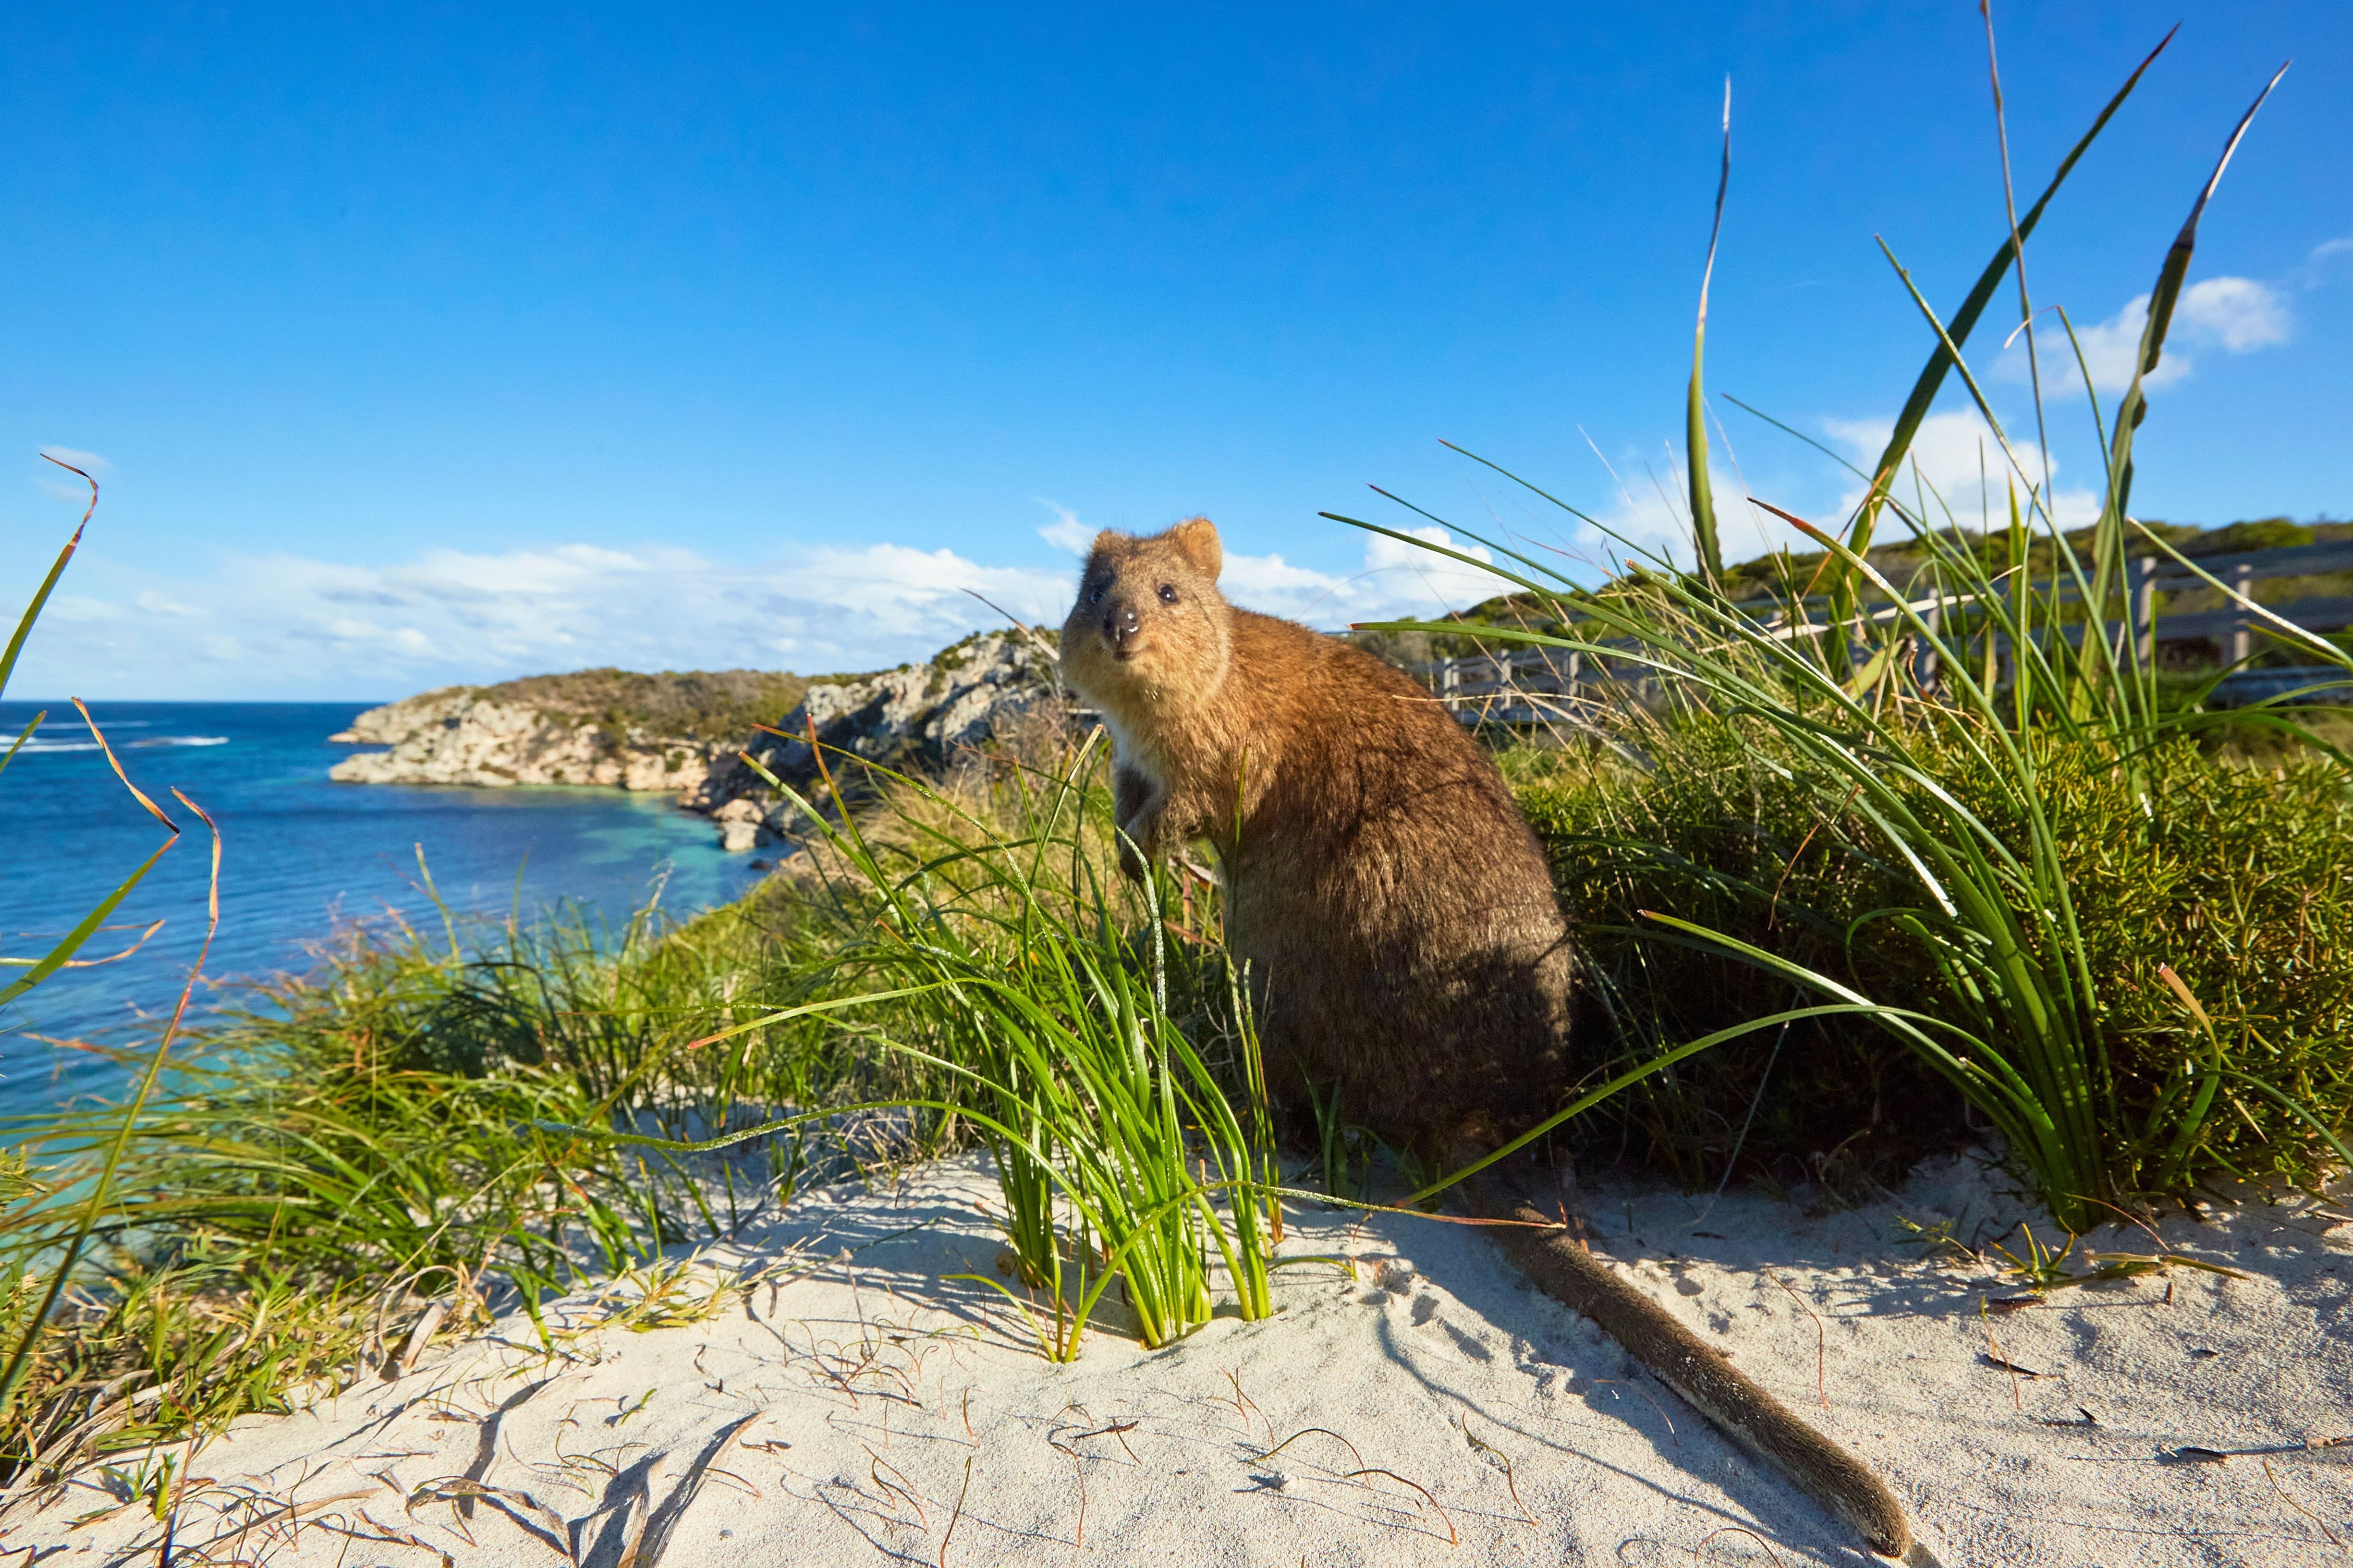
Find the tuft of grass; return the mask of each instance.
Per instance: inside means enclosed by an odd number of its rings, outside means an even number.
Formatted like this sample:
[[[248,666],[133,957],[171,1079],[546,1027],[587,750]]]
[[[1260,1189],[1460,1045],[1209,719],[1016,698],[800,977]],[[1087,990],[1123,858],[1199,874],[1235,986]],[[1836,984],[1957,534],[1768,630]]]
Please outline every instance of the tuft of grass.
[[[778,1109],[923,1098],[934,1080],[815,1019],[744,1030],[723,1051],[690,1048],[740,1011],[800,994],[817,920],[779,890],[675,927],[649,910],[614,931],[562,913],[534,925],[350,928],[322,951],[313,973],[275,981],[176,1047],[171,1070],[142,1100],[0,1121],[22,1169],[16,1197],[0,1208],[0,1331],[28,1345],[16,1407],[0,1426],[0,1470],[39,1469],[211,1429],[250,1411],[283,1408],[296,1391],[375,1376],[425,1322],[454,1334],[514,1307],[539,1320],[540,1302],[597,1278],[638,1280],[638,1318],[678,1317],[715,1300],[660,1259],[664,1248],[730,1233],[772,1192],[787,1195],[813,1163],[902,1159],[939,1129],[854,1117],[825,1119],[727,1162],[697,1162],[544,1131],[550,1124],[614,1124],[690,1137]],[[55,1310],[41,1306],[49,1281],[63,1289]],[[86,1217],[87,1245],[68,1252]]]
[[[2353,898],[2312,856],[2342,842],[2346,760],[2285,708],[2243,710],[2236,720],[2301,738],[2315,758],[2293,772],[2232,774],[2192,742],[2203,710],[2162,704],[2130,608],[2124,563],[2135,542],[2196,566],[2128,512],[2145,378],[2156,370],[2209,200],[2270,86],[2236,125],[2158,272],[2134,378],[2104,439],[2107,486],[2087,565],[2061,533],[2043,489],[1985,399],[1963,351],[1971,326],[2013,269],[2026,316],[2022,242],[2064,177],[2139,79],[2136,70],[2000,247],[1949,325],[1889,258],[1936,344],[1894,435],[1846,524],[1830,531],[1759,500],[1822,552],[1820,572],[1732,600],[1715,579],[1622,540],[1630,566],[1596,590],[1579,586],[1554,563],[1468,530],[1498,564],[1377,524],[1336,518],[1492,571],[1533,609],[1536,626],[1489,626],[1485,639],[1573,651],[1620,679],[1619,700],[1595,708],[1589,731],[1626,773],[1620,791],[1682,830],[1628,846],[1579,803],[1608,804],[1611,787],[1572,783],[1553,796],[1555,843],[1620,885],[1678,888],[1693,897],[1617,907],[1603,939],[1749,965],[1767,984],[1853,1006],[2000,1133],[2010,1157],[2071,1233],[2087,1230],[2113,1206],[2186,1195],[2205,1176],[2257,1171],[2310,1182],[2353,1157],[2337,1131],[2352,1110],[2342,963],[2327,954]],[[1968,540],[1916,466],[1898,494],[1911,435],[1950,378],[1986,419],[1993,460],[2010,474],[2008,560],[2025,561],[2035,534],[2049,542],[2050,576],[1999,567]],[[1925,565],[1899,584],[1869,559],[1873,530],[1891,517],[1907,529]],[[1618,973],[1638,1031],[1664,992],[1651,956]],[[2337,647],[2273,617],[2264,631],[2315,661],[2353,668]],[[2245,918],[2275,868],[2295,911],[2283,931]],[[1697,797],[1674,793],[1732,748],[1746,754]],[[1713,853],[1700,795],[1734,807]],[[1401,622],[1371,630],[1450,630]]]
[[[2186,1063],[2222,1059],[2340,1127],[2353,1093],[2353,910],[2337,864],[2353,831],[2353,798],[2339,763],[2306,747],[2257,767],[2182,735],[2147,753],[2144,779],[2060,744],[2038,776],[2055,868],[2067,886],[2114,1085],[2115,1131],[2146,1129],[2184,1094]],[[1883,911],[1917,905],[1917,882],[1864,811],[1852,785],[1820,779],[1757,721],[1704,712],[1665,716],[1640,726],[1641,759],[1555,752],[1519,792],[1583,927],[1595,1030],[1639,1042],[1689,1037],[1786,1005],[1799,983],[1729,950],[1668,947],[1639,910],[1666,911],[1903,1009],[1951,1016],[1949,985],[1930,945]],[[1886,1033],[1821,1021],[1797,1026],[1779,1045],[1757,1036],[1644,1083],[1581,1131],[1581,1146],[1669,1169],[1691,1188],[1715,1185],[1739,1142],[1743,1174],[1835,1187],[1841,1175],[1887,1183],[1920,1155],[1965,1144],[1979,1125],[1927,1060]],[[2219,1081],[2190,1147],[2127,1136],[2116,1153],[2126,1186],[2157,1191],[2208,1173],[2309,1182],[2338,1155],[2297,1113],[2269,1095]],[[1975,819],[2015,841],[2029,832],[1995,778],[1928,739],[1915,745]]]
[[[320,950],[312,973],[274,981],[181,1045],[144,1100],[0,1122],[9,1199],[0,1209],[0,1330],[27,1346],[16,1410],[0,1430],[0,1469],[42,1479],[364,1378],[518,1307],[556,1344],[541,1303],[603,1279],[627,1327],[691,1321],[737,1287],[690,1272],[678,1249],[724,1234],[814,1173],[884,1166],[978,1139],[1007,1177],[1009,1238],[1060,1318],[1049,1345],[1067,1356],[1113,1285],[1139,1334],[1162,1344],[1206,1321],[1220,1290],[1251,1317],[1270,1312],[1278,1178],[1254,1035],[1215,943],[1172,935],[1155,891],[1135,896],[1116,878],[1099,749],[1057,742],[1049,770],[1002,758],[937,784],[877,773],[867,814],[739,904],[678,924],[649,910],[612,930],[560,910],[533,924],[350,927]],[[86,1220],[88,1239],[65,1269],[54,1266]],[[1215,931],[1213,899],[1195,917]]]
[[[1112,868],[1113,833],[1098,732],[1041,769],[1016,764],[984,784],[987,816],[934,784],[866,763],[872,822],[849,815],[838,826],[780,781],[767,777],[821,834],[834,908],[858,911],[817,981],[841,1006],[888,1010],[836,1014],[873,1045],[953,1079],[955,1098],[928,1107],[971,1122],[999,1171],[1008,1244],[1026,1283],[1045,1292],[1055,1327],[1039,1337],[1056,1360],[1074,1356],[1098,1301],[1114,1280],[1145,1344],[1165,1345],[1208,1321],[1212,1309],[1209,1258],[1217,1258],[1244,1318],[1272,1311],[1269,1275],[1281,1227],[1276,1163],[1262,1064],[1240,980],[1208,942],[1177,937],[1163,910],[1169,882],[1159,870],[1133,910]],[[828,763],[824,796],[839,797]]]
[[[76,1441],[93,1418],[89,1415],[63,1439],[54,1438],[52,1422],[26,1423],[26,1388],[49,1335],[53,1312],[74,1280],[100,1220],[117,1201],[124,1155],[139,1119],[156,1090],[219,922],[220,837],[211,817],[176,789],[172,795],[212,832],[208,923],[198,958],[147,1060],[129,1105],[92,1138],[89,1156],[68,1182],[33,1175],[30,1161],[22,1150],[11,1150],[0,1165],[0,1222],[38,1208],[51,1216],[51,1228],[38,1247],[24,1251],[0,1247],[0,1343],[8,1346],[0,1370],[0,1473]],[[168,834],[162,843],[68,932],[40,955],[0,957],[0,966],[25,972],[0,989],[1,1007],[63,969],[114,962],[133,953],[161,924],[153,925],[126,949],[99,960],[75,958],[123,899],[183,837],[179,825],[131,781],[87,708],[76,698],[75,707],[125,790]],[[83,470],[44,453],[44,458],[79,476],[90,487],[90,501],[74,532],[56,558],[0,656],[0,691],[4,691],[34,626],[76,551],[99,502],[98,482]],[[47,719],[37,711],[0,760],[4,771]],[[109,1384],[89,1401],[94,1411],[120,1384]]]

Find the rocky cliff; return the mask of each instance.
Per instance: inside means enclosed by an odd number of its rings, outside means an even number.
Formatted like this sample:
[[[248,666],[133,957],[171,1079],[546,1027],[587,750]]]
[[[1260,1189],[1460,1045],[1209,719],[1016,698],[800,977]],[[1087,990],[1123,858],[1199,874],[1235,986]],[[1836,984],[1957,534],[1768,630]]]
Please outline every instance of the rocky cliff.
[[[1056,725],[1068,721],[1049,632],[977,633],[943,651],[930,661],[861,678],[812,683],[775,734],[759,733],[744,750],[771,773],[807,799],[821,793],[822,774],[807,736],[812,730],[839,784],[852,768],[839,752],[907,773],[937,773],[1020,723]],[[723,843],[733,849],[791,835],[793,808],[754,769],[738,762],[713,765],[702,787],[682,793],[681,805],[711,813],[722,825]]]
[[[330,771],[338,782],[475,785],[582,784],[678,792],[681,806],[713,816],[727,849],[744,851],[792,831],[784,798],[738,756],[745,752],[805,795],[814,792],[820,775],[806,733],[813,727],[819,743],[886,766],[922,772],[942,770],[1018,720],[1059,722],[1060,702],[1049,633],[976,634],[924,662],[871,675],[810,679],[744,671],[642,677],[611,669],[429,692],[365,712],[334,741],[391,748],[346,757]],[[756,724],[770,724],[792,739],[762,733]]]
[[[519,679],[489,688],[447,688],[364,712],[335,741],[388,745],[389,752],[361,753],[339,762],[330,775],[342,782],[457,784],[491,787],[533,784],[617,786],[635,790],[680,790],[700,786],[715,760],[729,758],[758,722],[773,722],[799,699],[807,683],[791,675],[746,670],[647,674],[606,668]]]

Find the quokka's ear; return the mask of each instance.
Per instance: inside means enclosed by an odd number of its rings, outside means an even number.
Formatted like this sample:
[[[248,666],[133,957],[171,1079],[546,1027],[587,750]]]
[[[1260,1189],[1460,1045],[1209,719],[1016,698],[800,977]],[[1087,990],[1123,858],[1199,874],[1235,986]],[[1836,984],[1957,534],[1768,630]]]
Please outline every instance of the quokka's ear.
[[[1222,560],[1221,543],[1215,525],[1207,518],[1198,516],[1178,523],[1170,531],[1171,540],[1187,560],[1210,580],[1215,581],[1221,571]]]
[[[1116,530],[1105,529],[1099,531],[1090,548],[1090,555],[1102,551],[1123,537]]]

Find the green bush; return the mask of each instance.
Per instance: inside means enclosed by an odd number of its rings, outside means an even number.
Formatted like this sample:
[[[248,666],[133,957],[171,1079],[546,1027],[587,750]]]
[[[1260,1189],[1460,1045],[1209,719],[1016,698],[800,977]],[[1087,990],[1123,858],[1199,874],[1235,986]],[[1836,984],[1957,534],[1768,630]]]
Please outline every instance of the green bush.
[[[2182,1065],[2211,1050],[2202,1026],[2158,973],[2166,964],[2208,1014],[2231,1063],[2311,1110],[2341,1135],[2353,1113],[2353,894],[2339,867],[2353,847],[2353,795],[2341,767],[2308,751],[2261,768],[2179,739],[2165,744],[2141,776],[2054,745],[2042,795],[2083,941],[2095,1034],[2108,1044],[2116,1083],[2113,1161],[2129,1190],[2159,1185],[2167,1148],[2147,1137]],[[1639,766],[1611,753],[1556,753],[1520,797],[1550,851],[1565,897],[1584,920],[1592,1032],[1643,1053],[1789,1005],[1790,980],[1729,954],[1662,946],[1639,910],[1668,912],[1839,979],[1878,1002],[1931,1014],[1950,1007],[1935,954],[1904,926],[1873,914],[1916,903],[1916,885],[1861,813],[1827,810],[1799,759],[1764,724],[1698,714],[1657,726]],[[1824,1019],[1715,1047],[1594,1113],[1580,1145],[1662,1167],[1694,1186],[1719,1182],[1738,1142],[1743,1173],[1780,1183],[1894,1177],[1918,1156],[1975,1137],[1964,1096],[1885,1032],[1856,1020]],[[2315,1182],[2337,1158],[2309,1124],[2269,1097],[2235,1090],[2203,1125],[2189,1167],[2200,1172]],[[1938,773],[1995,833],[2023,842],[2016,805],[1987,774],[1955,757]]]
[[[1607,787],[1543,805],[1572,882],[1592,880],[1602,900],[1680,892],[1683,908],[1626,908],[1595,934],[1677,949],[1597,967],[1634,1051],[1721,1049],[1714,1032],[1678,1045],[1664,1026],[1693,1006],[1693,950],[1875,1023],[1989,1125],[2022,1179],[2078,1234],[2127,1206],[2187,1196],[2208,1175],[2266,1173],[2310,1182],[2344,1162],[2340,981],[2306,933],[2334,942],[2344,895],[2327,859],[2343,842],[2341,753],[2276,702],[2229,716],[2332,759],[2239,777],[2193,738],[2222,720],[2165,693],[2126,616],[2129,560],[2150,552],[2187,563],[2176,531],[2138,524],[2130,514],[2136,442],[2207,204],[2274,80],[2235,126],[2158,268],[2131,380],[2103,434],[2105,492],[2096,523],[2069,534],[1962,354],[2063,182],[2148,68],[2144,60],[2009,230],[1957,310],[1942,317],[1888,254],[1935,342],[1851,516],[1828,529],[1755,497],[1820,551],[1818,576],[1736,581],[1717,555],[1704,391],[1704,304],[1685,399],[1693,568],[1620,538],[1630,568],[1595,588],[1574,582],[1560,564],[1468,530],[1529,621],[1482,635],[1583,656],[1606,689],[1578,715],[1577,731],[1636,771],[1611,827]],[[2008,492],[2006,533],[1970,533],[1911,458],[1912,441],[1947,382],[1957,382],[1985,423]],[[2271,634],[2307,658],[2353,666],[2324,638],[2284,628]],[[1406,531],[1356,524],[1475,566],[1487,563]],[[1908,534],[1905,576],[1890,577],[1880,531]],[[1683,1110],[1680,1142],[1728,1112],[1705,1102]],[[1753,984],[1722,987],[1736,1012],[1761,1018]],[[2295,937],[2282,950],[2262,924],[2294,913]],[[1799,1078],[1817,1084],[1853,1065],[1818,1059]],[[1531,484],[1530,491],[1606,533],[1609,530]],[[1675,1083],[1659,1055],[1653,1102]],[[1655,838],[1613,844],[1613,833],[1647,828]],[[2032,329],[2021,268],[2021,329]],[[1448,630],[1397,622],[1385,632]]]

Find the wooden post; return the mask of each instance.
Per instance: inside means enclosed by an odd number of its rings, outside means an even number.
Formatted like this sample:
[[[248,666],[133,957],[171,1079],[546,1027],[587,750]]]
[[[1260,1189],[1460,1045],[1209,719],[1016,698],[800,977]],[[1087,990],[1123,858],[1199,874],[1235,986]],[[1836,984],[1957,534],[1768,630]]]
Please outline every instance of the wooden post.
[[[2234,622],[2230,642],[2229,659],[2232,665],[2240,664],[2249,658],[2252,651],[2251,616],[2242,608]],[[2253,576],[2253,563],[2242,561],[2234,567],[2232,574],[2232,589],[2241,596],[2251,599]]]
[[[1461,660],[1455,657],[1449,657],[1441,662],[1440,679],[1440,694],[1443,704],[1450,714],[1460,715]]]
[[[2138,563],[2139,582],[2135,597],[2136,617],[2138,628],[2140,657],[2145,663],[2153,663],[2155,651],[2154,580],[2158,563],[2156,556],[2141,557]]]

